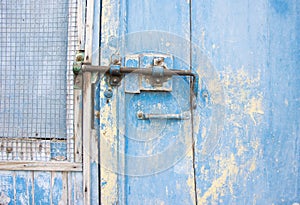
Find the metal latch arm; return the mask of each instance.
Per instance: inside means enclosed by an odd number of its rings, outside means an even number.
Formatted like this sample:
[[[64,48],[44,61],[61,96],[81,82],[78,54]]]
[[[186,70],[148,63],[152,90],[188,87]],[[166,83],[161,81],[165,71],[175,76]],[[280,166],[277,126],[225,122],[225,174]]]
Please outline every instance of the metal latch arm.
[[[189,76],[193,77],[193,81],[192,84],[194,95],[197,96],[198,90],[199,76],[196,72],[189,70],[168,69],[164,69],[163,72],[163,76],[165,76],[170,77],[174,75],[185,76]],[[125,67],[119,66],[119,75],[131,73],[133,72],[137,74],[149,75],[153,75],[153,67],[146,68],[134,67]],[[104,66],[95,66],[87,64],[83,64],[82,67],[82,72],[97,72],[104,73],[112,75],[114,75],[115,71],[113,73],[112,71],[112,67],[116,67],[118,65]]]

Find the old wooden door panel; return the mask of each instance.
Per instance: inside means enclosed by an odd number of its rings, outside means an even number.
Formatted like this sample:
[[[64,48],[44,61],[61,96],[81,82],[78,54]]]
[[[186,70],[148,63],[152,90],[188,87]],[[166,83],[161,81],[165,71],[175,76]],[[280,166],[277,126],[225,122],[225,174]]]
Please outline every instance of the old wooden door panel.
[[[207,90],[209,98],[208,104],[203,103],[203,99],[199,99],[195,124],[194,131],[197,140],[195,156],[197,204],[219,203],[230,204],[292,203],[299,202],[299,182],[294,179],[299,179],[299,135],[299,114],[298,91],[299,87],[297,69],[298,63],[299,31],[299,7],[296,1],[280,1],[272,0],[265,2],[254,1],[250,2],[241,1],[231,2],[215,1],[211,2],[199,1],[184,2],[132,1],[121,1],[119,9],[121,15],[113,18],[122,21],[119,25],[113,20],[115,35],[146,30],[158,30],[171,32],[188,39],[191,37],[193,44],[199,47],[208,58],[211,65],[210,69],[214,69],[218,74],[224,95],[223,101],[218,101],[224,108],[223,126],[219,127],[219,138],[213,138],[214,146],[208,147],[203,147],[205,141],[212,137],[210,132],[211,120],[214,114],[209,107],[214,100],[214,85],[207,84],[204,79],[203,88]],[[156,195],[155,186],[157,176],[142,178],[126,177],[126,179],[118,178],[126,187],[120,192],[126,203],[153,202],[158,202],[163,193]],[[203,155],[203,148],[212,150],[210,155]],[[192,60],[197,57],[192,49]],[[188,22],[191,8],[191,26]],[[165,203],[174,203],[170,197]],[[161,175],[170,176],[168,171]],[[112,22],[105,21],[105,26]],[[170,183],[162,180],[164,185]],[[159,184],[158,190],[162,190]]]
[[[225,115],[224,128],[214,153],[210,156],[203,159],[200,154],[196,155],[196,179],[198,204],[292,204],[300,201],[299,194],[299,116],[299,61],[299,19],[299,2],[294,0],[286,1],[271,0],[269,1],[236,1],[232,2],[216,1],[192,1],[192,40],[198,44],[209,57],[215,69],[219,72],[225,96],[224,104],[226,109]],[[204,122],[208,116],[203,114],[201,118],[201,124],[197,139],[197,150],[201,153],[202,140],[211,136]],[[204,108],[202,112],[206,112]]]
[[[120,153],[125,151],[125,155],[138,154],[147,155],[147,149],[137,146],[133,142],[122,140],[124,133],[130,134],[132,130],[128,127],[130,123],[138,124],[130,121],[133,115],[130,106],[140,100],[148,100],[145,106],[149,105],[155,101],[163,101],[163,93],[159,94],[150,92],[138,94],[129,94],[124,92],[123,81],[121,86],[117,89],[113,87],[113,98],[106,100],[103,93],[108,90],[107,81],[104,77],[100,82],[99,94],[95,94],[100,97],[99,107],[95,108],[100,110],[100,165],[102,166],[101,173],[101,202],[104,204],[118,203],[123,204],[191,204],[195,203],[192,149],[189,151],[187,156],[173,167],[158,173],[154,171],[151,175],[145,176],[141,175],[137,176],[126,175],[126,173],[130,174],[131,170],[125,170],[125,176],[117,175],[111,171],[105,169],[105,158],[111,158],[111,164],[117,163],[122,164],[130,161],[125,156],[125,161],[114,161],[121,155],[114,155],[108,156],[104,141],[109,134],[112,142],[110,149],[114,149],[114,146],[120,146]],[[114,45],[110,43],[110,47],[104,46],[114,38],[131,33],[148,30],[158,30],[177,35],[185,39],[189,39],[190,33],[189,2],[183,1],[155,1],[120,1],[120,3],[113,1],[103,1],[102,6],[101,57],[101,64],[105,64],[109,63],[109,56],[118,50],[117,45],[114,51]],[[189,59],[189,47],[182,48],[182,53],[185,59]],[[178,67],[173,67],[176,69],[189,69],[189,62],[185,62],[185,67],[182,67],[183,63],[177,63]],[[141,48],[143,44],[148,44],[140,39],[135,39],[136,48]],[[186,99],[186,106],[190,108],[189,95],[181,97]],[[135,53],[146,53],[152,50],[136,50]],[[170,112],[177,109],[171,104],[169,110]],[[178,87],[174,86],[174,93],[178,92]],[[120,40],[119,49],[122,50],[122,42]],[[178,56],[174,56],[175,61],[179,62]],[[121,117],[125,112],[127,116]],[[142,169],[142,167],[137,167],[137,169]],[[168,54],[172,55],[171,50]],[[188,137],[192,138],[191,133]],[[122,106],[126,104],[126,108]],[[187,90],[189,93],[189,86]]]

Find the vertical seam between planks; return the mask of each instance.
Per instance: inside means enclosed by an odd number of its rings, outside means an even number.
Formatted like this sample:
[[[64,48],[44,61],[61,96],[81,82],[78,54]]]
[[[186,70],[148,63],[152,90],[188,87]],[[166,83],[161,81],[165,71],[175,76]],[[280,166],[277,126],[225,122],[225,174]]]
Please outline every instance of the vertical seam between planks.
[[[100,151],[101,145],[100,140],[101,140],[99,136],[98,137],[98,156],[98,190],[99,204],[102,204],[101,198],[101,165],[100,167],[101,159]],[[99,51],[99,60],[98,58],[99,65],[101,65],[101,61],[102,51],[101,47],[102,31],[102,0],[100,0],[100,9],[99,13],[100,17],[98,18],[100,19],[99,24],[99,42],[98,42],[100,46]],[[97,90],[96,88],[94,92],[98,91]],[[100,78],[99,81],[100,83]],[[96,128],[99,129],[101,128]],[[94,98],[93,100],[95,100]],[[101,109],[100,107],[99,109]],[[96,133],[98,133],[97,131]]]
[[[195,96],[195,93],[193,93],[192,92],[192,89],[190,89],[190,93],[193,95],[190,95],[190,105],[191,113],[192,119],[191,117],[192,137],[192,153],[193,161],[192,159],[193,167],[193,174],[194,186],[195,200],[195,204],[197,205],[198,203],[197,192],[197,188],[196,171],[196,162],[195,157],[196,159],[195,152],[195,143],[196,143],[194,131],[194,121],[193,114],[194,116],[193,107],[194,101],[196,100],[194,96]],[[192,70],[192,60],[193,56],[192,47],[192,0],[190,0],[189,5],[189,23],[190,28],[189,33],[190,31],[189,38],[190,36],[189,42],[190,50],[190,54],[189,58],[190,62],[190,70]],[[193,84],[191,83],[190,83],[191,85]],[[190,82],[192,82],[191,80]]]

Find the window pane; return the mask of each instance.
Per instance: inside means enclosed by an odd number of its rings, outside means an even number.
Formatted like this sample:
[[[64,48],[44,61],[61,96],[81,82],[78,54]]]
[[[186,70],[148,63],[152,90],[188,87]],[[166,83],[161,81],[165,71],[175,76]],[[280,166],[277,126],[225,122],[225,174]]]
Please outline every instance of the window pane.
[[[66,79],[67,57],[68,25],[68,7],[67,0],[34,1],[24,0],[22,1],[16,0],[1,1],[0,8],[1,12],[0,31],[1,38],[0,39],[1,50],[0,55],[0,84],[1,88],[0,109],[0,137],[33,137],[52,138],[57,137],[62,138],[66,137]]]

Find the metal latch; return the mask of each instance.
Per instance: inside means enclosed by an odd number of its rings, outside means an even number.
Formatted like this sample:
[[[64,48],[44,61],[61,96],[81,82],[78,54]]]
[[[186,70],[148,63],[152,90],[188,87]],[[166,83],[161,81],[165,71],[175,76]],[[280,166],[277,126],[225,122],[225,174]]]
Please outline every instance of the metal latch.
[[[190,76],[193,78],[192,81],[192,88],[195,96],[197,95],[198,91],[198,85],[199,77],[197,73],[189,70],[166,69],[160,66],[152,66],[148,68],[132,67],[124,67],[120,65],[116,64],[112,64],[108,66],[94,66],[89,64],[85,64],[83,63],[81,67],[82,72],[98,72],[110,75],[110,85],[113,86],[118,86],[125,74],[133,73],[134,72],[136,74],[152,76],[153,78],[153,83],[160,83],[162,78],[167,77],[171,77],[175,75],[182,76]]]

